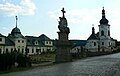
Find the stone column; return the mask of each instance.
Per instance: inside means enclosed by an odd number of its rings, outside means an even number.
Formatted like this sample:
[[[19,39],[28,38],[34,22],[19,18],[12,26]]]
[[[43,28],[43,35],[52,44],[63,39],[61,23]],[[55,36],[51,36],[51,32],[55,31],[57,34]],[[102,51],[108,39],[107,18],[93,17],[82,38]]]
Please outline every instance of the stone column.
[[[59,17],[60,19],[58,27],[60,31],[56,33],[58,33],[58,39],[56,43],[56,47],[57,47],[55,61],[56,63],[67,62],[72,61],[71,54],[70,53],[70,49],[71,45],[68,39],[68,36],[70,32],[69,28],[67,26],[67,19],[65,17],[64,12],[65,14],[64,8],[61,10],[63,14],[63,17]]]

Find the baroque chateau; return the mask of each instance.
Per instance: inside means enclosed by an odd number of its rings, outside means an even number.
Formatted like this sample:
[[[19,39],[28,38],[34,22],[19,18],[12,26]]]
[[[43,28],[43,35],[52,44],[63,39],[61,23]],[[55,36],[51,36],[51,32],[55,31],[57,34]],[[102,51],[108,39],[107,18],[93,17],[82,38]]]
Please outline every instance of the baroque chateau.
[[[17,26],[17,15],[16,17],[16,27],[12,29],[11,33],[7,36],[2,35],[1,33],[0,36],[0,53],[3,53],[15,51],[25,54],[27,52],[29,54],[40,54],[41,52],[52,51],[53,51],[53,44],[52,40],[45,35],[43,34],[38,37],[30,36],[23,36],[20,30]]]
[[[17,15],[16,18],[16,27],[12,29],[11,33],[7,36],[5,36],[1,34],[0,35],[0,53],[3,53],[15,51],[25,54],[27,52],[29,55],[40,54],[43,52],[51,51],[55,51],[56,49],[55,40],[50,39],[50,38],[43,34],[38,37],[32,36],[23,36],[20,30],[17,25]],[[110,27],[109,22],[106,17],[105,15],[105,11],[103,7],[102,12],[102,18],[99,23],[101,24],[99,26],[98,24],[99,30],[99,32],[95,33],[95,29],[96,28],[92,27],[92,33],[88,38],[87,40],[70,40],[71,44],[74,46],[70,51],[71,53],[75,53],[79,51],[80,53],[82,50],[86,51],[95,52],[99,52],[114,51],[116,46],[116,40],[113,39],[110,35]]]

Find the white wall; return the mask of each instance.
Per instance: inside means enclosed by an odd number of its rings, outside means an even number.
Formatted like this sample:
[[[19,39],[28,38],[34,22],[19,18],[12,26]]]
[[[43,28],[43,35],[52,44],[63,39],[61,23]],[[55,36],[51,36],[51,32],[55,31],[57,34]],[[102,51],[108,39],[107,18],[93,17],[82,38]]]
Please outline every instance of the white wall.
[[[5,54],[7,52],[7,48],[9,53],[12,51],[14,51],[14,46],[5,46],[4,51]]]
[[[48,46],[53,46],[53,42],[51,41],[45,41],[45,45]]]
[[[110,39],[110,36],[108,36],[108,31],[110,31],[110,25],[109,24],[103,25],[104,24],[100,25],[99,26],[99,35],[100,39]],[[104,33],[104,36],[101,36],[101,32],[103,29]]]
[[[86,51],[95,52],[99,51],[98,50],[98,40],[88,40],[86,46]]]
[[[5,44],[5,37],[0,37],[2,40],[1,42],[0,40],[0,44]]]
[[[15,46],[16,50],[22,53],[22,49],[23,49],[23,53],[25,53],[26,45],[26,39],[22,38],[16,38],[15,41]]]

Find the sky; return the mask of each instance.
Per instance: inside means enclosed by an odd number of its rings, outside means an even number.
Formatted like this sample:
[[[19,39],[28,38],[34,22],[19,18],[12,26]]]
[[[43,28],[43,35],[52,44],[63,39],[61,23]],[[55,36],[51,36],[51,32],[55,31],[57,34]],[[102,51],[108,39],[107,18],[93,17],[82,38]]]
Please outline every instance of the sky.
[[[91,35],[92,31],[92,26],[94,25],[96,34],[99,30],[99,29],[98,25],[100,24],[99,22],[102,17],[102,7],[104,6],[106,17],[109,21],[110,27],[110,31],[111,37],[120,41],[120,29],[119,31],[120,25],[120,13],[119,15],[120,9],[120,0],[0,0],[0,33],[6,36],[8,36],[9,33],[11,33],[12,29],[15,28],[16,24],[15,23],[15,16],[18,16],[18,27],[23,35],[26,36],[41,36],[39,35],[44,34],[47,36],[52,39],[58,39],[58,35],[57,32],[59,31],[58,26],[59,17],[63,16],[62,15],[61,9],[64,7],[66,12],[65,14],[65,18],[66,16],[68,22],[68,26],[70,29],[69,39],[76,39],[85,40]]]

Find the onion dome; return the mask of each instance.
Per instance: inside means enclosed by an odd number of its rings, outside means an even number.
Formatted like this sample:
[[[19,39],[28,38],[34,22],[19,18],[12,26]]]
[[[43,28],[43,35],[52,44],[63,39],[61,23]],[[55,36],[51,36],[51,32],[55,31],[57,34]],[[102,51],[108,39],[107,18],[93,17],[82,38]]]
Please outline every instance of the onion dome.
[[[21,34],[20,29],[16,27],[14,28],[13,29],[11,33]]]
[[[19,38],[19,37],[23,37],[23,36],[20,31],[20,30],[17,26],[17,21],[18,19],[16,15],[16,27],[12,29],[11,34],[8,35],[8,37]]]
[[[105,16],[105,11],[103,6],[102,15],[102,19],[100,20],[100,24],[108,24],[109,21],[107,20]]]

